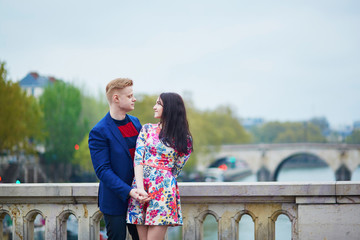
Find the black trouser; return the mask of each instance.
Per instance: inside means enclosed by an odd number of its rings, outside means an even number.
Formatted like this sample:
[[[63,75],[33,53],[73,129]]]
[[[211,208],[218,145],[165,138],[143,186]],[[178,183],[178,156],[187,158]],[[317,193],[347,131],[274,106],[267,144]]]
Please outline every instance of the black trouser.
[[[126,238],[126,225],[128,228],[128,230],[132,238],[132,240],[139,240],[139,237],[137,232],[136,225],[130,224],[126,224],[126,216],[118,216],[108,215],[104,214],[104,218],[107,232],[108,240],[125,240]]]

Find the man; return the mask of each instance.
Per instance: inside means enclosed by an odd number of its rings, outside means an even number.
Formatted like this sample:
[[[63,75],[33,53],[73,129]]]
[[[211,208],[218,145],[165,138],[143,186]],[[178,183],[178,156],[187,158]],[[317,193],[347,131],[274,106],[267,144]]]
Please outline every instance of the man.
[[[126,114],[133,110],[136,99],[133,94],[133,80],[125,78],[117,78],[108,83],[106,87],[106,94],[110,109],[104,118],[100,120],[90,132],[88,141],[92,161],[95,172],[100,181],[99,188],[99,205],[100,209],[104,215],[108,238],[110,240],[125,240],[126,236],[126,216],[128,204],[128,198],[132,197],[138,200],[147,196],[140,195],[136,189],[131,189],[131,185],[134,175],[133,161],[137,136],[141,128],[140,121],[135,117]],[[131,235],[133,240],[139,239],[135,225],[128,225],[128,229]]]

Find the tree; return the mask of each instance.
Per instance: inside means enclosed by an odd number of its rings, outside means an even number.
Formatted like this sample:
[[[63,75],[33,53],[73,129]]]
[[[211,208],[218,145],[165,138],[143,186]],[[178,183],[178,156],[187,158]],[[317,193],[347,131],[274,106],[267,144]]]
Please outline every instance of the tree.
[[[311,119],[310,118],[309,122],[320,128],[322,134],[325,135],[329,135],[330,133],[330,126],[326,118],[324,117],[315,117]]]
[[[157,123],[158,121],[159,120],[154,118],[154,112],[153,107],[158,97],[158,95],[152,95],[140,94],[136,96],[137,101],[135,103],[135,109],[131,112],[128,114],[138,117],[142,125],[146,124],[147,123]]]
[[[204,113],[204,117],[206,121],[210,123],[218,135],[218,140],[220,144],[242,144],[251,142],[251,137],[249,133],[245,131],[245,130],[235,115],[233,110],[228,106],[220,106],[212,111],[208,111]]]
[[[345,140],[346,143],[355,144],[360,144],[360,130],[358,129],[359,130],[354,130],[351,135],[348,136]]]
[[[307,142],[325,142],[325,139],[322,134],[320,128],[311,123],[306,123],[308,122],[301,123],[297,122],[291,123],[288,122],[284,124],[285,126],[285,131],[280,133],[279,134],[276,138],[274,142],[277,143],[286,143]]]
[[[213,110],[203,111],[196,109],[191,99],[189,93],[187,96],[183,98],[185,102],[190,130],[193,136],[194,146],[195,151],[191,155],[190,159],[183,169],[187,172],[193,171],[201,155],[208,154],[211,150],[209,149],[215,150],[222,144],[228,144],[249,143],[251,139],[250,135],[246,132],[234,114],[230,107],[226,106],[221,106]],[[159,121],[154,118],[153,105],[154,107],[158,95],[138,95],[134,111],[129,113],[139,118],[142,124],[149,123],[155,123]]]
[[[244,129],[229,106],[221,106],[213,110],[203,111],[196,109],[189,95],[184,98],[187,111],[190,130],[193,136],[195,150],[192,154],[190,159],[183,169],[187,172],[190,172],[194,170],[198,160],[199,156],[210,153],[215,147],[215,151],[221,144],[229,144],[248,143],[251,141],[251,137]],[[141,124],[152,123],[156,123],[160,120],[154,118],[153,105],[154,107],[158,95],[137,94],[136,98],[137,98],[134,111],[128,113],[139,118]],[[85,140],[84,139],[80,145],[80,149],[75,153],[75,162],[84,168],[90,170],[92,167]],[[90,101],[90,106],[101,106],[94,99]],[[90,114],[82,114],[90,119]],[[93,111],[89,110],[88,113]]]
[[[82,125],[83,129],[82,131],[86,134],[93,128],[98,121],[102,119],[109,110],[109,107],[105,97],[104,94],[100,94],[100,97],[96,97],[88,95],[81,93],[81,107],[80,122],[84,124]]]
[[[35,152],[36,142],[43,140],[42,127],[42,113],[39,105],[35,98],[31,96],[27,96],[25,92],[20,87],[18,83],[13,83],[7,79],[7,72],[5,68],[5,62],[0,62],[0,107],[1,105],[0,114],[0,152],[8,151],[11,152],[18,152],[22,151],[29,152]]]
[[[280,133],[285,131],[285,126],[281,123],[276,121],[274,122],[269,122],[257,127],[253,128],[252,131],[256,143],[271,143],[275,142],[275,140]]]
[[[253,130],[253,134],[255,135],[255,142],[264,143],[285,143],[308,142],[324,142],[326,141],[321,132],[319,127],[310,122],[283,122],[285,123],[277,122],[269,122]]]
[[[78,164],[83,171],[88,172],[94,172],[94,171],[91,159],[90,152],[88,145],[88,139],[89,135],[87,133],[79,145],[79,149],[75,151],[74,156],[74,164]]]
[[[83,125],[85,124],[79,120],[82,107],[80,90],[71,84],[58,80],[54,84],[45,88],[43,95],[40,97],[40,101],[44,114],[44,119],[46,131],[45,148],[46,147],[45,158],[46,163],[51,164],[50,172],[56,182],[63,181],[68,181],[71,174],[72,166],[71,166],[73,157],[75,144],[79,144],[85,134]]]

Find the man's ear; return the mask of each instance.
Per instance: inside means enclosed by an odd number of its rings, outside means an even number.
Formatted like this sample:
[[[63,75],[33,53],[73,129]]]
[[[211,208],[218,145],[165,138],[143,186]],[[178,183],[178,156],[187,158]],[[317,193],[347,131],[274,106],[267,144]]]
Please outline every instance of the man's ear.
[[[119,97],[118,94],[113,94],[112,98],[113,102],[118,102],[119,101]]]

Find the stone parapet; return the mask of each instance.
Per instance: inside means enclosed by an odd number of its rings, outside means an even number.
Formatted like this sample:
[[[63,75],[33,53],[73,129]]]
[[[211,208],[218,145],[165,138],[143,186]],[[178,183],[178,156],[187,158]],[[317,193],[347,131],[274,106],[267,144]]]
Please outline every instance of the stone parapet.
[[[275,240],[275,224],[278,217],[282,214],[287,216],[291,222],[292,240],[312,240],[325,239],[329,240],[350,239],[359,239],[360,233],[360,182],[300,182],[282,183],[278,182],[252,183],[205,183],[194,182],[190,183],[179,183],[184,223],[182,230],[183,240],[203,239],[203,223],[207,215],[213,215],[218,224],[218,239],[238,239],[238,227],[242,216],[246,215],[250,216],[254,223],[254,236],[256,240]],[[78,219],[78,240],[99,239],[99,222],[102,216],[97,206],[98,183],[72,183],[70,184],[0,184],[0,227],[6,213],[12,218],[14,224],[13,231],[14,239],[33,239],[35,218],[38,213],[45,219],[45,239],[66,239],[66,221],[71,213]],[[2,239],[2,231],[0,231],[0,239]]]

